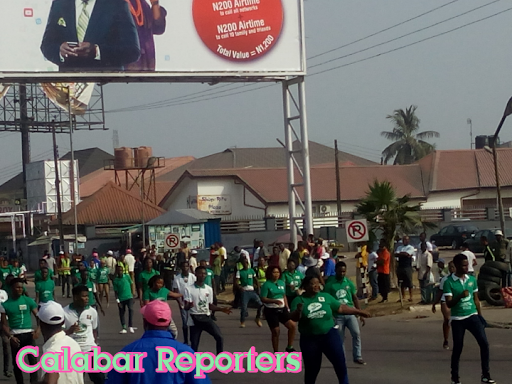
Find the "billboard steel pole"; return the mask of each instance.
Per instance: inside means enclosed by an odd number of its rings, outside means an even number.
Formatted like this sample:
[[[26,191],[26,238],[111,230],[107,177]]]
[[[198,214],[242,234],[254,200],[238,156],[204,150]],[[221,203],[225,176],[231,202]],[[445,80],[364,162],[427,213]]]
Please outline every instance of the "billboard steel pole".
[[[306,236],[313,233],[313,221],[312,198],[310,174],[309,149],[306,108],[305,89],[305,83],[304,76],[300,76],[298,85],[299,89],[300,124],[302,145],[303,170],[305,210],[305,214],[304,227],[307,232],[303,234]]]
[[[71,162],[70,173],[70,179],[71,199],[73,212],[74,222],[74,252],[78,254],[78,235],[77,212],[76,206],[77,204],[75,182],[75,177],[77,180],[77,175],[75,175],[75,159],[73,145],[73,114],[71,100],[71,86],[68,86],[68,107],[69,123],[70,145]]]

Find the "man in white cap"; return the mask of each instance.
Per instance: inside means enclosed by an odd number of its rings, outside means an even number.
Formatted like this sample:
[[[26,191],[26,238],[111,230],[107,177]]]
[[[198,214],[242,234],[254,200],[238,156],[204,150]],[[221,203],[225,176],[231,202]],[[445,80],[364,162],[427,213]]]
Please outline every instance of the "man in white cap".
[[[190,251],[190,257],[189,261],[190,269],[191,273],[195,273],[195,269],[198,267],[197,254],[198,254],[196,249]]]
[[[63,307],[54,301],[50,301],[41,305],[38,313],[38,317],[40,321],[40,328],[45,341],[41,355],[48,352],[57,353],[63,353],[63,347],[68,347],[70,356],[81,351],[81,349],[77,342],[70,337],[66,335],[62,328],[65,321],[65,315]],[[46,373],[41,370],[42,374],[41,382],[51,384],[84,384],[83,373],[72,370],[68,372],[56,372]]]
[[[114,252],[110,250],[107,253],[106,265],[109,269],[109,277],[112,282],[115,277],[116,273],[116,268],[117,262],[114,256]]]
[[[496,241],[492,248],[495,250],[496,261],[500,261],[504,262],[506,260],[507,252],[509,245],[509,240],[507,240],[504,236],[502,231],[500,230],[496,230],[495,233]]]

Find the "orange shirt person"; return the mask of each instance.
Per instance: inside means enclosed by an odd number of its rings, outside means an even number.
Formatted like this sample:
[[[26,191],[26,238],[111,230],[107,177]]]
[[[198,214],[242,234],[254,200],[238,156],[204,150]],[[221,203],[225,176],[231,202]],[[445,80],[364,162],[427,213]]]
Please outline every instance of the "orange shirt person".
[[[380,303],[388,302],[388,295],[390,291],[390,266],[391,256],[389,251],[387,248],[385,240],[381,239],[379,246],[377,264],[378,280],[379,292],[382,296]]]

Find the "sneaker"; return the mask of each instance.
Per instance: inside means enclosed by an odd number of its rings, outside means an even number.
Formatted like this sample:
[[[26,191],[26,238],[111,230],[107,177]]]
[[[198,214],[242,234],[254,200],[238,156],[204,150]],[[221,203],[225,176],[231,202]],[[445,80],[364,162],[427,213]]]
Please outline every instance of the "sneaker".
[[[240,326],[240,328],[245,328],[245,323],[241,323]]]
[[[133,334],[135,331],[133,327],[129,327],[129,332]]]
[[[451,384],[461,384],[461,383],[459,379],[455,380],[452,379],[451,382]]]
[[[63,293],[62,298],[65,298],[67,296],[64,294]]]
[[[123,334],[127,334],[127,330],[125,329],[123,329],[118,333]]]
[[[449,346],[448,340],[447,342],[446,340],[443,344],[443,349],[448,350],[450,349]]]
[[[334,329],[339,330],[340,326],[339,325],[335,325],[334,328]]]
[[[361,365],[366,365],[367,363],[362,359],[358,359],[353,361],[355,362],[353,363]]]
[[[4,371],[4,376],[8,378],[10,378],[14,375],[9,371]]]
[[[287,347],[285,350],[286,352],[291,353],[296,352],[295,348],[291,347]]]
[[[382,300],[378,302],[380,303],[386,303],[389,301],[386,299],[382,299]]]
[[[481,383],[495,383],[497,382],[489,377],[491,376],[482,376],[481,381]]]
[[[258,327],[262,327],[262,323],[259,318],[256,318],[255,321]]]

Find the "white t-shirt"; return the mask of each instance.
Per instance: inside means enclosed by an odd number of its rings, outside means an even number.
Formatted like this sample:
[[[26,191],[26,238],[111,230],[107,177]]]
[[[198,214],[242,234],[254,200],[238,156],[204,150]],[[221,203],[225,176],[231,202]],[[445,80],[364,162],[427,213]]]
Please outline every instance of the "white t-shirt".
[[[189,259],[189,266],[191,269],[191,271],[195,271],[198,265],[197,261],[197,257],[193,256],[192,255]]]
[[[186,288],[193,285],[196,281],[196,277],[193,273],[189,273],[187,277],[185,278],[180,274],[176,275],[173,281],[173,285],[172,288],[178,290],[178,292],[184,295],[185,293]]]
[[[468,260],[468,272],[474,272],[474,268],[473,263],[476,259],[476,257],[474,253],[468,250],[467,251],[463,251],[462,254],[466,255],[466,256]]]
[[[251,263],[250,256],[248,252],[246,250],[242,249],[241,248],[240,255],[241,256],[243,256],[247,261],[250,266]]]
[[[125,263],[126,263],[128,267],[128,271],[130,272],[134,272],[135,261],[135,257],[131,254],[127,254],[126,256],[125,254]]]
[[[188,315],[187,325],[194,326],[194,323],[190,315],[197,315],[201,314],[209,316],[211,312],[209,306],[211,304],[213,304],[213,291],[211,287],[205,284],[201,288],[194,284],[190,285],[192,286],[187,286],[185,290],[184,297],[184,301],[191,302],[195,305],[188,310]]]
[[[410,245],[402,245],[397,248],[395,252],[395,253],[399,254],[400,253],[406,253],[412,256],[412,259],[413,263],[414,263],[416,259],[415,250],[414,246]]]
[[[55,272],[56,272],[55,267],[55,258],[51,257],[49,257],[45,259],[47,264],[48,268]]]
[[[377,266],[376,261],[377,263],[378,255],[376,252],[371,252],[368,257],[368,267],[370,271],[372,270],[376,270]]]
[[[65,328],[68,329],[77,322],[81,330],[79,332],[69,335],[73,339],[80,345],[82,352],[87,352],[91,351],[92,347],[97,346],[92,332],[98,328],[98,315],[96,310],[90,306],[85,309],[78,315],[75,309],[69,307],[73,304],[70,304],[64,308],[65,318]]]
[[[70,337],[65,334],[65,332],[61,331],[54,335],[44,343],[43,348],[43,354],[47,352],[61,353],[63,352],[62,347],[69,347],[69,355],[71,356],[76,353],[82,352],[80,347],[78,343]],[[69,372],[59,372],[58,384],[84,384],[84,376],[81,372],[77,372],[73,370]],[[45,373],[42,369],[41,379],[44,377]],[[81,365],[84,363],[79,360],[79,364]]]
[[[2,289],[0,289],[0,304],[5,302],[6,300],[7,302],[8,296],[8,295],[6,291]]]

